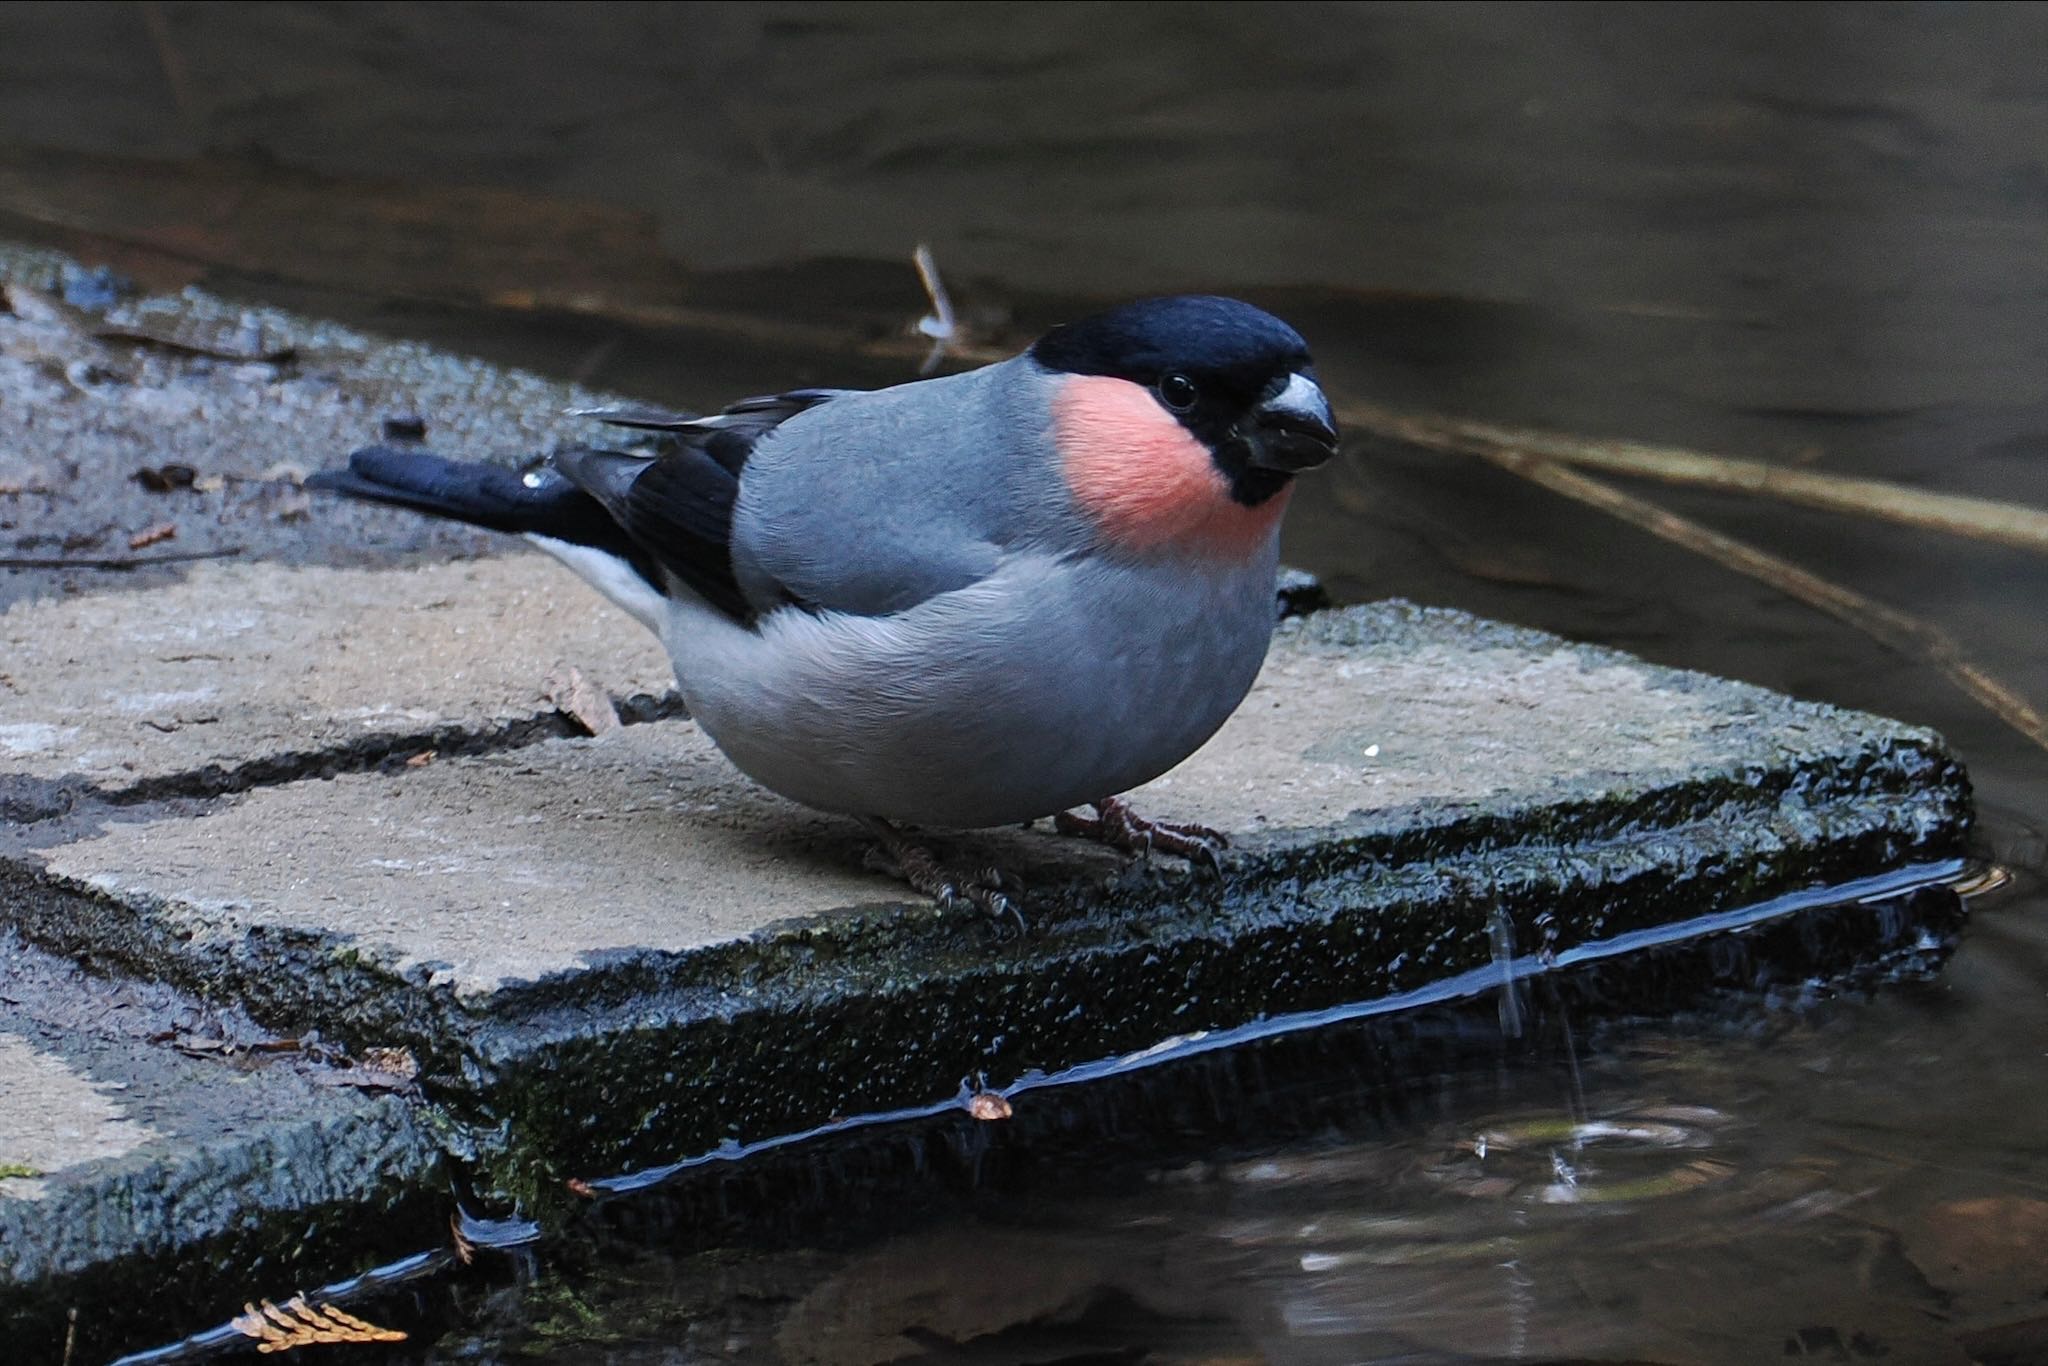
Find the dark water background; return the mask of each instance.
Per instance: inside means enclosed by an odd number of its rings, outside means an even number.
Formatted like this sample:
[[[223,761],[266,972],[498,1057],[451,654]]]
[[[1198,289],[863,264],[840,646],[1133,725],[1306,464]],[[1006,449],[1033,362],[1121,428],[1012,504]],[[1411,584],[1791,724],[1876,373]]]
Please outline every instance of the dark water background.
[[[1247,293],[1297,322],[1337,395],[1401,408],[1682,446],[2048,508],[2048,6],[452,6],[163,4],[0,9],[0,233],[58,241],[166,285],[189,279],[683,406],[804,383],[891,383],[915,363],[871,342],[923,310],[907,254],[928,241],[972,316],[998,337],[1109,297],[1185,288]],[[1051,1145],[984,1184],[956,1158],[925,1199],[847,1212],[766,1245],[706,1253],[656,1216],[618,1218],[574,1247],[435,1294],[432,1331],[402,1359],[957,1361],[2048,1361],[2048,919],[2042,890],[2048,754],[1963,695],[1940,668],[1747,579],[1479,462],[1363,436],[1295,502],[1287,551],[1348,601],[1400,593],[1939,727],[1965,753],[1982,798],[1982,850],[2012,871],[1938,978],[1865,993],[1788,992],[1512,1064],[1453,1068],[1395,1107],[1338,1062],[1223,1067],[1182,1082],[1202,1097],[1111,1152]],[[1978,666],[2048,705],[2047,563],[2038,554],[1756,499],[1636,483],[1631,490],[1949,631]],[[1574,1115],[1623,1125],[1572,1146],[1554,1127]]]

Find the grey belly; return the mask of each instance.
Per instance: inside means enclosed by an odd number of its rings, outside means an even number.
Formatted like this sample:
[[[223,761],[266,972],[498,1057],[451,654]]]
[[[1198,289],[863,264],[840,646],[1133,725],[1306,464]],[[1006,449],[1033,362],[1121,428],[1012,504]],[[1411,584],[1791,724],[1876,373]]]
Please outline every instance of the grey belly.
[[[697,721],[743,771],[772,790],[813,807],[924,825],[971,827],[1019,822],[1125,791],[1165,772],[1199,747],[1243,700],[1263,660],[1272,625],[1270,561],[1222,578],[1151,569],[1044,562],[1009,566],[987,581],[885,619],[783,612],[754,632],[674,630],[669,634],[683,692]]]

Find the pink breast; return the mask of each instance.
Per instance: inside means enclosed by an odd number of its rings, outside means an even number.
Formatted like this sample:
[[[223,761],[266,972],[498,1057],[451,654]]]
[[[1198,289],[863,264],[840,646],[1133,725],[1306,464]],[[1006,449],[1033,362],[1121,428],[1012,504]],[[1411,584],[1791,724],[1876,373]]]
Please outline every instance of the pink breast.
[[[1233,500],[1229,483],[1206,449],[1141,385],[1107,376],[1074,376],[1065,380],[1054,401],[1054,430],[1065,480],[1077,504],[1112,544],[1135,551],[1174,550],[1240,562],[1253,557],[1271,537],[1291,494],[1291,487],[1253,508]]]

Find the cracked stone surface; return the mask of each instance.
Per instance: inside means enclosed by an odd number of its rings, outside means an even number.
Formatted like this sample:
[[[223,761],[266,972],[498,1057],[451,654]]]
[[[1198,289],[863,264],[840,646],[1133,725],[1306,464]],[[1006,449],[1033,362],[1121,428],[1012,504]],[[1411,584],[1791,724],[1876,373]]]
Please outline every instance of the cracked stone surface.
[[[619,698],[664,694],[673,687],[670,665],[655,639],[547,557],[528,554],[388,571],[252,565],[202,565],[183,582],[138,593],[21,602],[0,617],[0,773],[81,782],[110,792],[211,768],[229,770],[284,754],[339,752],[365,741],[427,735],[442,727],[470,734],[554,712],[549,679],[572,667]]]
[[[421,971],[471,1001],[628,949],[680,953],[767,933],[792,921],[900,899],[900,885],[860,866],[865,839],[852,822],[800,809],[742,778],[691,722],[674,720],[409,768],[266,786],[194,818],[150,819],[141,811],[42,855],[48,873],[117,898],[167,907],[179,934],[212,943],[283,929],[336,937],[401,976]],[[1779,771],[1888,744],[1938,745],[1931,734],[1444,613],[1387,605],[1288,622],[1247,702],[1207,747],[1132,797],[1151,816],[1213,825],[1246,849],[1315,846],[1332,827],[1402,812],[1486,805],[1511,814],[1749,769]],[[222,740],[256,747],[295,725],[305,738],[346,737],[407,707],[485,719],[531,692],[532,658],[603,649],[581,633],[587,604],[549,614],[560,570],[533,556],[500,563],[382,574],[310,569],[272,575],[270,617],[304,636],[304,649],[241,657],[253,726],[223,706]],[[1110,875],[1120,859],[1040,829],[940,836],[1040,882]],[[126,609],[136,623],[100,622],[96,634],[147,637],[167,617],[151,598],[187,599],[196,586],[70,605],[79,614]],[[139,734],[120,705],[94,712],[167,772],[183,759],[184,734]],[[52,772],[63,757],[93,755],[93,729],[82,723],[69,750],[25,757]],[[515,625],[508,603],[543,608]]]

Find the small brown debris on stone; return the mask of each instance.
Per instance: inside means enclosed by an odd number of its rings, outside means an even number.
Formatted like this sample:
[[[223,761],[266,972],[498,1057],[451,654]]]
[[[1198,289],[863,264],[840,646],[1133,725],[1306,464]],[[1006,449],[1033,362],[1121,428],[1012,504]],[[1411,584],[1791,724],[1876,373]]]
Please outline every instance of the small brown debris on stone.
[[[132,477],[147,490],[154,493],[163,493],[192,488],[198,478],[198,471],[190,465],[173,462],[159,466],[138,468]]]
[[[550,673],[543,684],[543,696],[587,735],[595,737],[620,729],[622,724],[610,697],[603,689],[595,685],[574,666],[565,666]]]
[[[176,524],[171,522],[159,522],[130,537],[128,544],[129,550],[138,550],[176,537],[177,531]]]
[[[413,1088],[421,1069],[411,1050],[400,1047],[372,1047],[363,1050],[350,1064],[346,1060],[335,1059],[343,1065],[315,1074],[312,1078],[317,1084],[335,1087],[351,1087],[368,1092],[403,1092]]]
[[[1013,1108],[1010,1102],[999,1093],[984,1091],[973,1095],[967,1102],[966,1107],[969,1114],[978,1121],[988,1122],[1006,1120],[1012,1116]]]
[[[459,1211],[450,1213],[449,1222],[453,1248],[457,1261],[466,1267],[474,1262],[475,1244],[465,1233],[462,1227],[462,1218]]]
[[[51,491],[44,472],[33,466],[17,466],[0,473],[0,496],[14,496],[26,494],[44,494]]]
[[[429,749],[415,754],[404,760],[404,766],[408,768],[422,768],[433,762],[437,756],[437,751]]]
[[[598,1193],[587,1181],[581,1178],[569,1178],[566,1182],[566,1186],[570,1193],[581,1198],[590,1199],[595,1199]]]
[[[369,1047],[358,1056],[358,1065],[372,1069],[401,1074],[409,1078],[416,1076],[420,1069],[416,1058],[409,1049],[402,1047]]]
[[[334,1074],[335,1083],[372,1091],[397,1091],[409,1089],[416,1081],[421,1070],[417,1058],[410,1050],[402,1047],[371,1047],[365,1049],[356,1057],[354,1066]]]

